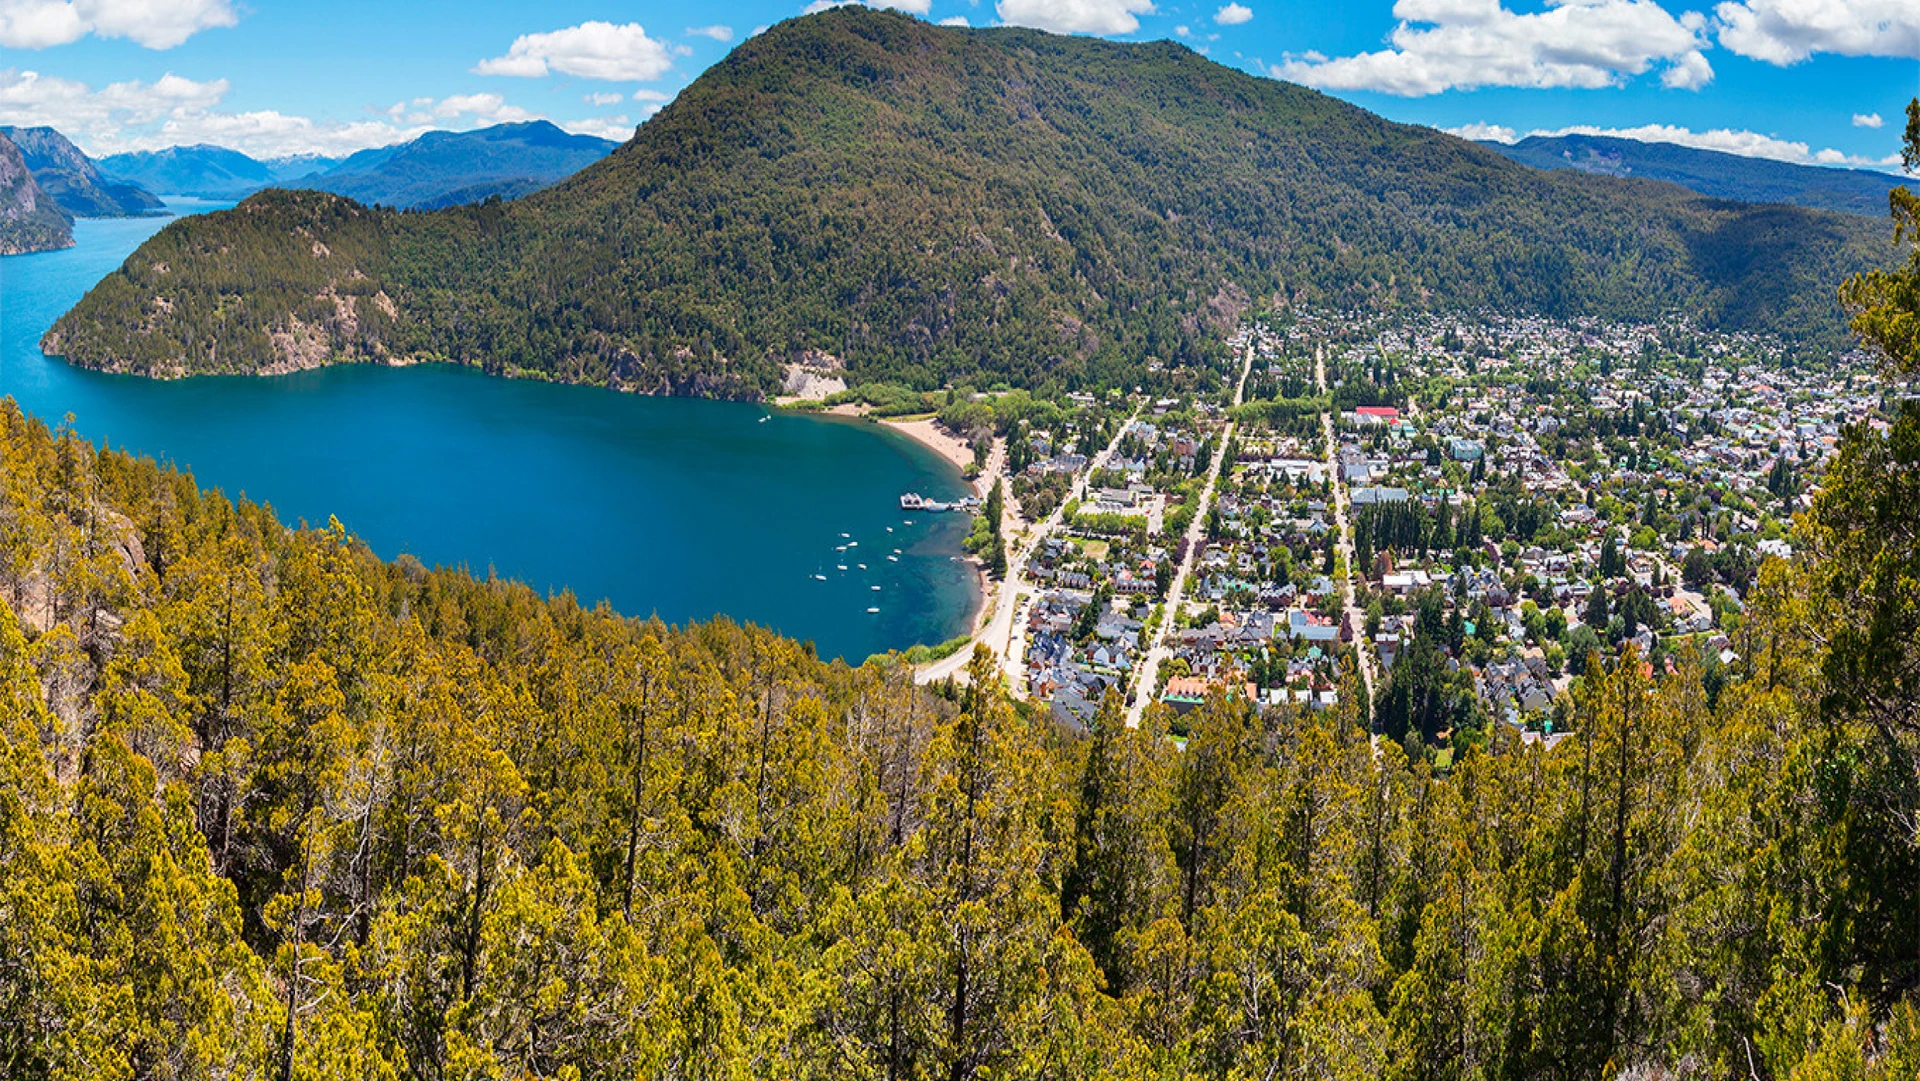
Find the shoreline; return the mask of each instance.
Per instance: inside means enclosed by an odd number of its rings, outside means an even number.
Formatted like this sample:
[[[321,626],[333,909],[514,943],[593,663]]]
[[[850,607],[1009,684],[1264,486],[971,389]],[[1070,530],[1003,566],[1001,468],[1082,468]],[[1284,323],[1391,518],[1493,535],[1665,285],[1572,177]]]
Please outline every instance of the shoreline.
[[[964,475],[966,469],[974,463],[974,456],[970,445],[943,429],[933,417],[901,421],[880,419],[880,423],[932,451]],[[974,496],[984,498],[979,479],[963,480]]]

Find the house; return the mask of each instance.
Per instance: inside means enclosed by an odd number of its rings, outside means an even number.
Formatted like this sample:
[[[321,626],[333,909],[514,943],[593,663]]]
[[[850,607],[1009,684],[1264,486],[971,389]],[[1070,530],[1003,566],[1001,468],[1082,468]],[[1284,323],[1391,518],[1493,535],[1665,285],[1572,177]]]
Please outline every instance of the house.
[[[1334,620],[1313,611],[1295,608],[1288,611],[1287,633],[1291,638],[1312,642],[1330,642],[1337,639],[1340,629]]]
[[[1355,424],[1371,426],[1390,426],[1399,420],[1399,411],[1392,407],[1362,406],[1356,408],[1352,413]]]
[[[1162,702],[1173,706],[1177,713],[1185,714],[1203,703],[1217,682],[1200,677],[1188,676],[1170,679],[1161,698]],[[1247,701],[1258,701],[1258,692],[1252,683],[1230,685],[1226,688],[1229,699],[1238,698],[1243,692]]]

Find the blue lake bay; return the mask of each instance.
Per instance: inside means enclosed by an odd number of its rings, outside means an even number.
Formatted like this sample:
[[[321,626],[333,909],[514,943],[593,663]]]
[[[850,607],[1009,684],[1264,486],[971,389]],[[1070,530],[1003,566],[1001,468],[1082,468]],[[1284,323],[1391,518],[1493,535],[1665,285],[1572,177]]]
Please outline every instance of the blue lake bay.
[[[458,565],[525,581],[541,591],[571,590],[587,605],[606,599],[624,613],[682,622],[723,614],[815,642],[823,655],[850,658],[964,634],[978,600],[975,573],[956,558],[968,524],[963,515],[903,515],[896,496],[909,489],[952,499],[965,491],[959,473],[932,452],[878,424],[774,413],[750,404],[637,397],[595,389],[499,379],[449,365],[394,369],[346,366],[271,378],[219,377],[163,382],[82,371],[39,355],[37,340],[51,323],[165,221],[143,219],[78,222],[74,250],[0,260],[0,392],[52,425],[69,414],[84,437],[190,469],[202,486],[269,503],[287,523],[324,524],[331,515],[385,558],[409,553],[429,565]]]

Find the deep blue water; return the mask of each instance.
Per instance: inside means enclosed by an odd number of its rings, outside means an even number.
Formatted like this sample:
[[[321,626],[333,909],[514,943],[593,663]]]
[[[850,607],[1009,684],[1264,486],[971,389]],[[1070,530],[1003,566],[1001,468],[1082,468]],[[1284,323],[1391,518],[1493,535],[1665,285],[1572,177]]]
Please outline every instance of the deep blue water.
[[[163,382],[83,371],[41,355],[36,344],[47,327],[166,220],[79,221],[74,250],[0,259],[0,392],[53,425],[71,412],[76,430],[97,442],[179,464],[205,486],[269,503],[289,525],[337,518],[385,558],[408,552],[426,563],[494,571],[549,592],[568,588],[589,605],[605,598],[622,612],[683,622],[724,614],[817,642],[822,654],[857,660],[875,652],[963,633],[978,596],[972,571],[954,559],[968,524],[960,514],[903,516],[896,504],[904,489],[953,498],[965,490],[957,470],[918,444],[869,422],[768,413],[757,405],[643,397],[495,378],[447,365],[399,369],[347,366],[272,378],[209,377]]]

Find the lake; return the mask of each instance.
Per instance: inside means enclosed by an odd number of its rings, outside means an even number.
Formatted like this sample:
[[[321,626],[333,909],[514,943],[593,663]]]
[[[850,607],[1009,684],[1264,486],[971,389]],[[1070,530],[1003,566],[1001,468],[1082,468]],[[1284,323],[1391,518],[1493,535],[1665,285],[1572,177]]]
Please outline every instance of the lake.
[[[606,599],[624,613],[683,623],[723,614],[815,642],[822,655],[859,660],[873,653],[965,634],[978,601],[977,577],[957,556],[969,524],[963,514],[903,515],[896,498],[908,489],[952,499],[967,491],[958,470],[917,442],[866,421],[772,413],[752,404],[647,397],[491,377],[453,366],[341,366],[281,377],[207,377],[165,382],[79,370],[40,354],[36,342],[53,321],[167,220],[78,221],[73,250],[0,259],[0,392],[52,425],[72,413],[76,431],[103,444],[178,464],[205,486],[270,504],[286,523],[340,521],[384,558],[409,553],[429,565],[460,566],[524,581],[543,591],[571,590],[588,605]],[[184,213],[207,207],[182,201],[171,206]]]

